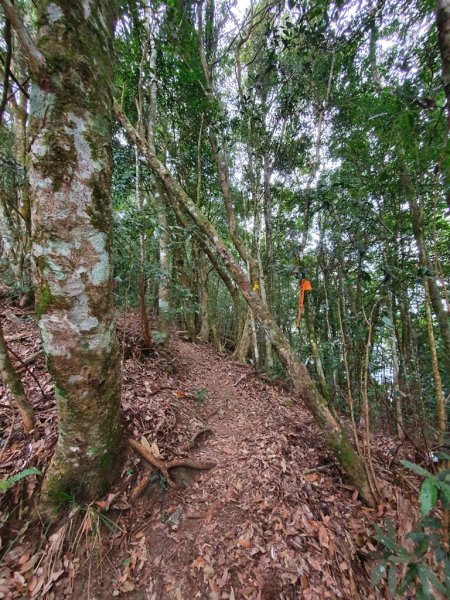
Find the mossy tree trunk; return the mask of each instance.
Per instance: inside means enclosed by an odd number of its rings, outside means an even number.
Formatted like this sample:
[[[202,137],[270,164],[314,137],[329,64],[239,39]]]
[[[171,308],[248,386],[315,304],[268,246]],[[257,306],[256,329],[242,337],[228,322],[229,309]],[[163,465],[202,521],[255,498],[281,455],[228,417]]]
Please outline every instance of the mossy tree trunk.
[[[112,48],[115,4],[106,0],[42,0],[38,5],[38,40],[36,46],[14,21],[14,13],[7,9],[27,57],[34,82],[30,107],[30,140],[31,156],[29,173],[32,213],[34,279],[36,290],[36,311],[49,371],[54,381],[57,406],[59,435],[56,450],[45,478],[43,490],[45,499],[56,502],[68,495],[92,500],[108,488],[117,468],[120,446],[120,369],[112,301],[111,238],[111,205],[112,139],[111,118],[113,77]]]
[[[34,428],[34,416],[33,409],[27,398],[21,379],[11,363],[4,337],[2,327],[0,321],[0,374],[5,384],[9,389],[12,397],[22,417],[25,431],[28,432]]]

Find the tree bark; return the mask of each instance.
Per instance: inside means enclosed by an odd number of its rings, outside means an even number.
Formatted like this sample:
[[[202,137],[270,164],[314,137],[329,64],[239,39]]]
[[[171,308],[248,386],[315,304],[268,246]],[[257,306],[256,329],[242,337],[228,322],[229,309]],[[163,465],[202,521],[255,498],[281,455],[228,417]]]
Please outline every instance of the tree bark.
[[[170,240],[166,209],[162,202],[160,193],[157,189],[154,194],[156,203],[159,234],[159,257],[160,275],[158,293],[158,331],[163,335],[163,346],[168,347],[170,340],[170,333],[171,329],[170,316],[169,283],[170,264],[169,253],[169,246]]]
[[[430,304],[430,293],[429,282],[427,278],[424,278],[425,298],[425,310],[429,345],[431,358],[431,362],[435,391],[437,418],[437,428],[438,434],[437,439],[438,443],[442,443],[447,429],[446,424],[446,417],[445,400],[439,366],[433,329],[433,325]]]
[[[47,77],[36,77],[31,100],[31,158],[29,171],[32,211],[34,277],[36,289],[36,312],[49,371],[55,383],[59,436],[55,452],[43,484],[43,495],[47,501],[59,503],[67,494],[86,499],[98,498],[109,486],[118,466],[121,440],[119,423],[120,403],[120,368],[112,300],[111,233],[111,208],[112,136],[111,121],[113,74],[112,47],[114,18],[113,3],[103,0],[96,2],[77,0],[43,0],[38,7],[38,52],[31,55],[45,57]]]

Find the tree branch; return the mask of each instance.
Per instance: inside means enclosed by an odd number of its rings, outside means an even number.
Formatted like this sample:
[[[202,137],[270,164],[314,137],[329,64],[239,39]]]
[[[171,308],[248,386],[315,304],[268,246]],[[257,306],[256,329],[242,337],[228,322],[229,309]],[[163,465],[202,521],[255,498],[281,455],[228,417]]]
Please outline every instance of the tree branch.
[[[5,16],[15,31],[23,52],[27,60],[30,71],[34,78],[40,81],[46,73],[48,68],[44,55],[38,49],[34,43],[18,12],[10,0],[0,0],[0,5],[3,9]]]

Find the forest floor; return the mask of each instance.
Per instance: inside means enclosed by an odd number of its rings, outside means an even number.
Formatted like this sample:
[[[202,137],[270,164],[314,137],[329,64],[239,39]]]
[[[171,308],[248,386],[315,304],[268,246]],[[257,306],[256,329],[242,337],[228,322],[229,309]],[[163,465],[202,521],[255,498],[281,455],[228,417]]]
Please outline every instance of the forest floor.
[[[189,344],[180,332],[172,337],[170,353],[155,352],[145,356],[140,349],[137,313],[130,311],[119,322],[118,332],[123,354],[123,425],[126,433],[164,460],[185,457],[217,464],[209,470],[173,469],[172,473],[178,485],[176,490],[129,447],[117,483],[107,497],[86,507],[67,503],[51,526],[39,520],[35,502],[40,477],[29,476],[0,496],[0,598],[107,599],[118,597],[148,600],[239,599],[260,600],[301,598],[306,600],[390,598],[389,592],[375,592],[370,586],[374,523],[382,524],[388,515],[403,533],[411,527],[416,509],[393,490],[391,500],[375,509],[366,508],[336,465],[311,417],[288,387],[266,381],[249,365],[238,363],[228,353],[217,353],[210,344]],[[57,435],[54,398],[41,354],[22,369],[23,378],[37,415],[37,427],[27,438],[0,382],[0,479],[34,466],[43,472],[50,460]],[[4,326],[11,350],[24,361],[41,348],[32,312],[3,304]],[[397,455],[398,443],[387,435],[372,440],[377,463],[385,466]],[[149,484],[137,494],[144,478]]]

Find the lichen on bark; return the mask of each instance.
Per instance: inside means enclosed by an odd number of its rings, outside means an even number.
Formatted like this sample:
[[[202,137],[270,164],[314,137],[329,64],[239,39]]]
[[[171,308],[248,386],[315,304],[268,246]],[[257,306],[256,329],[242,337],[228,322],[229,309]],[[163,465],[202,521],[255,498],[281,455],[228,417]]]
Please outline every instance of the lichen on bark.
[[[56,0],[40,2],[38,18],[38,46],[49,66],[47,86],[35,87],[32,97],[30,132],[31,138],[30,186],[32,197],[33,252],[34,274],[37,296],[36,310],[49,370],[54,381],[58,415],[58,441],[54,456],[44,481],[44,497],[56,503],[69,496],[91,499],[105,491],[115,473],[120,451],[120,370],[112,302],[111,241],[111,148],[113,3],[106,0],[97,2]]]

